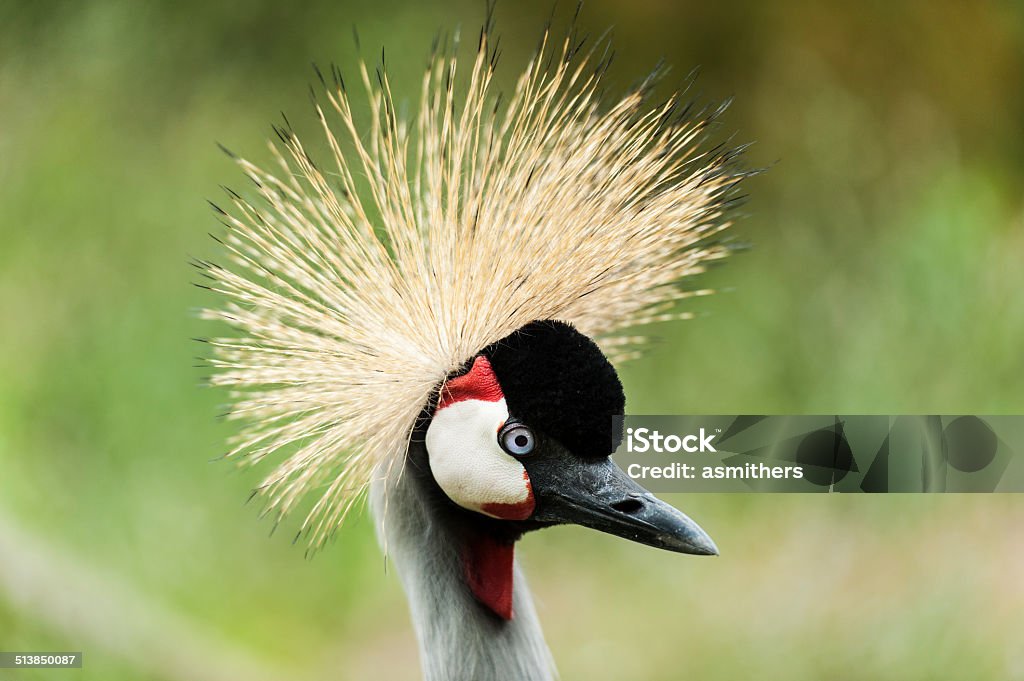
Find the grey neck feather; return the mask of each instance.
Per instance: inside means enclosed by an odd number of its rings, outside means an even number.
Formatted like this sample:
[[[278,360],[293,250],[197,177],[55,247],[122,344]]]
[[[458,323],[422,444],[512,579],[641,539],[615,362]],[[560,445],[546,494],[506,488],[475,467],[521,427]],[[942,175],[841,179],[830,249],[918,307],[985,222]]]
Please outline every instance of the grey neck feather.
[[[509,622],[499,619],[477,602],[465,582],[458,545],[450,530],[433,519],[422,489],[408,473],[386,480],[380,479],[371,486],[371,508],[376,522],[378,537],[401,580],[408,599],[426,681],[550,681],[556,677],[553,661],[544,639],[532,599],[517,561],[514,566],[513,617]]]

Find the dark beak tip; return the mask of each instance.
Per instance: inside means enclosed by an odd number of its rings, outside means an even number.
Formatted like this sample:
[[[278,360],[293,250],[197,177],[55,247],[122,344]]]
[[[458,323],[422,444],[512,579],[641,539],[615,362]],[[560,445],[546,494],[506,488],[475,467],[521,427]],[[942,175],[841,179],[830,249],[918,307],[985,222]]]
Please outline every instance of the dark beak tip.
[[[705,530],[688,516],[648,492],[643,517],[649,525],[660,528],[661,532],[657,533],[654,545],[668,550],[695,555],[719,555],[718,547]]]
[[[695,547],[694,555],[718,556],[720,555],[719,551],[717,547],[713,542],[709,542],[707,545],[703,545],[699,547]]]
[[[666,541],[662,544],[665,548],[669,548],[679,552],[693,555],[706,556],[716,556],[720,555],[718,547],[710,537],[702,531],[696,532],[691,531],[684,536],[674,536],[670,538],[666,537]]]

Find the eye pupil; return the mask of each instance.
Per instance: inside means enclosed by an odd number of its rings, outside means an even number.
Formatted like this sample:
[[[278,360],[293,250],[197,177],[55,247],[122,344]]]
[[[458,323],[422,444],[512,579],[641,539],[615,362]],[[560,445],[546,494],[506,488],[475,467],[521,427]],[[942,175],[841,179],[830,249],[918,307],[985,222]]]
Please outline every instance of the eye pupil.
[[[530,428],[518,421],[511,420],[502,428],[499,434],[499,443],[504,450],[510,455],[518,457],[525,456],[531,453],[535,447],[535,438],[533,433]]]

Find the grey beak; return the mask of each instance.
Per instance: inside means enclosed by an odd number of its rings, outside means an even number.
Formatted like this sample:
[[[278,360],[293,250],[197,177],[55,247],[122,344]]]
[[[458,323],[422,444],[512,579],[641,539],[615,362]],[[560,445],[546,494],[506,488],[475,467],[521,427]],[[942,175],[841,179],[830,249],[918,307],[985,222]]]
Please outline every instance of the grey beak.
[[[609,458],[596,462],[564,461],[558,467],[546,467],[543,476],[531,477],[539,502],[533,518],[539,521],[557,524],[577,524],[651,546],[677,552],[700,555],[718,555],[718,549],[707,533],[686,515],[656,497],[633,480]]]

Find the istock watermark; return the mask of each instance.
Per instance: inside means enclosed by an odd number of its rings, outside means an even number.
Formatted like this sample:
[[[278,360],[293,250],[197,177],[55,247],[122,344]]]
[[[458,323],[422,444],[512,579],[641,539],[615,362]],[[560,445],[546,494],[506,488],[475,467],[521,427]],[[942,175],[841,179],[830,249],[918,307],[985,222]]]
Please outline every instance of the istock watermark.
[[[1024,416],[930,415],[736,415],[688,416],[620,416],[613,423],[619,445],[613,457],[626,473],[654,492],[1024,492],[1024,449]]]
[[[715,435],[706,433],[705,428],[700,428],[699,433],[680,436],[674,434],[662,435],[659,431],[646,428],[626,428],[627,452],[644,453],[650,451],[661,453],[667,452],[672,453],[682,451],[693,453],[698,452],[717,452],[712,443]]]

